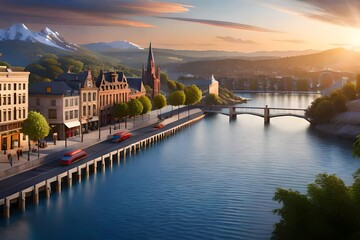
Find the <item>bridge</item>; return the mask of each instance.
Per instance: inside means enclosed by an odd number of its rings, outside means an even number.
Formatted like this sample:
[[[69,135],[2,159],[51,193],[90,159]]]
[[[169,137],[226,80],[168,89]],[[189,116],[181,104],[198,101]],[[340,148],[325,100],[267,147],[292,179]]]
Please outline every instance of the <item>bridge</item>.
[[[230,120],[235,119],[237,115],[245,114],[257,116],[264,118],[264,123],[266,124],[270,123],[271,118],[288,116],[300,118],[304,119],[310,122],[310,121],[305,115],[306,109],[296,108],[282,108],[270,107],[269,108],[267,104],[265,107],[252,107],[230,106],[203,106],[201,107],[204,113],[216,113],[225,115],[229,116]]]

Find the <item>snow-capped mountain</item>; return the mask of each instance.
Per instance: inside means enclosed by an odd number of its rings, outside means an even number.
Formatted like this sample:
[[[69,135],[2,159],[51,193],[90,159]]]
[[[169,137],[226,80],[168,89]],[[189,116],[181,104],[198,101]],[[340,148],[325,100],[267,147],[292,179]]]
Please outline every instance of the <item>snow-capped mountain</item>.
[[[108,42],[89,43],[91,44],[82,45],[82,46],[91,50],[98,51],[103,51],[111,49],[124,50],[143,50],[145,49],[131,42],[127,41],[113,41],[113,42],[106,43]]]
[[[71,43],[61,36],[57,32],[53,31],[47,27],[43,29],[39,32],[34,32],[29,29],[22,23],[18,24],[14,24],[6,29],[0,29],[0,41],[12,40],[16,40],[28,42],[36,42],[44,44],[49,46],[54,47],[65,50],[72,51],[79,49],[78,45]]]

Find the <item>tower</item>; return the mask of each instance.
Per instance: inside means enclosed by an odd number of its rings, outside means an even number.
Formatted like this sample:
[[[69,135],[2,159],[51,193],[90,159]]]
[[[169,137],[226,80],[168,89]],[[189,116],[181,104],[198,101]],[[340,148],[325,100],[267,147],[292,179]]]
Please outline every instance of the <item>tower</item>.
[[[156,73],[155,61],[151,43],[150,43],[148,56],[146,69],[145,71],[143,67],[142,80],[144,84],[144,85],[148,85],[153,89],[152,92],[152,98],[158,94],[160,93],[160,67],[157,68],[157,72]]]

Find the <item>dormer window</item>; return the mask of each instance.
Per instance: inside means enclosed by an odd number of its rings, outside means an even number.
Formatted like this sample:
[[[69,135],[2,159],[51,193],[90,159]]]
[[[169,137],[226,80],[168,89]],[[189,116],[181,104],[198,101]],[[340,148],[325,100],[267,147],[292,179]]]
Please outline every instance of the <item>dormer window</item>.
[[[47,86],[49,87],[46,87],[46,93],[51,93],[51,87]]]

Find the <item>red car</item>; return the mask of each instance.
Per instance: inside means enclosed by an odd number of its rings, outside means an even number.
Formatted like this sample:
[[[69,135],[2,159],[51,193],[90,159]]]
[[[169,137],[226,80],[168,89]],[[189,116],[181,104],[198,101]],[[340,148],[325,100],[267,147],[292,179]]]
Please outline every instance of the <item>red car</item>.
[[[60,162],[63,165],[69,165],[75,161],[79,160],[83,158],[87,157],[87,153],[84,151],[80,149],[76,149],[65,153]]]
[[[113,142],[116,142],[117,143],[125,140],[131,137],[132,135],[132,133],[125,131],[121,131],[119,132],[118,132],[112,135],[111,139],[109,139]]]
[[[158,124],[154,126],[155,130],[163,128],[165,125],[162,123],[158,123]]]

